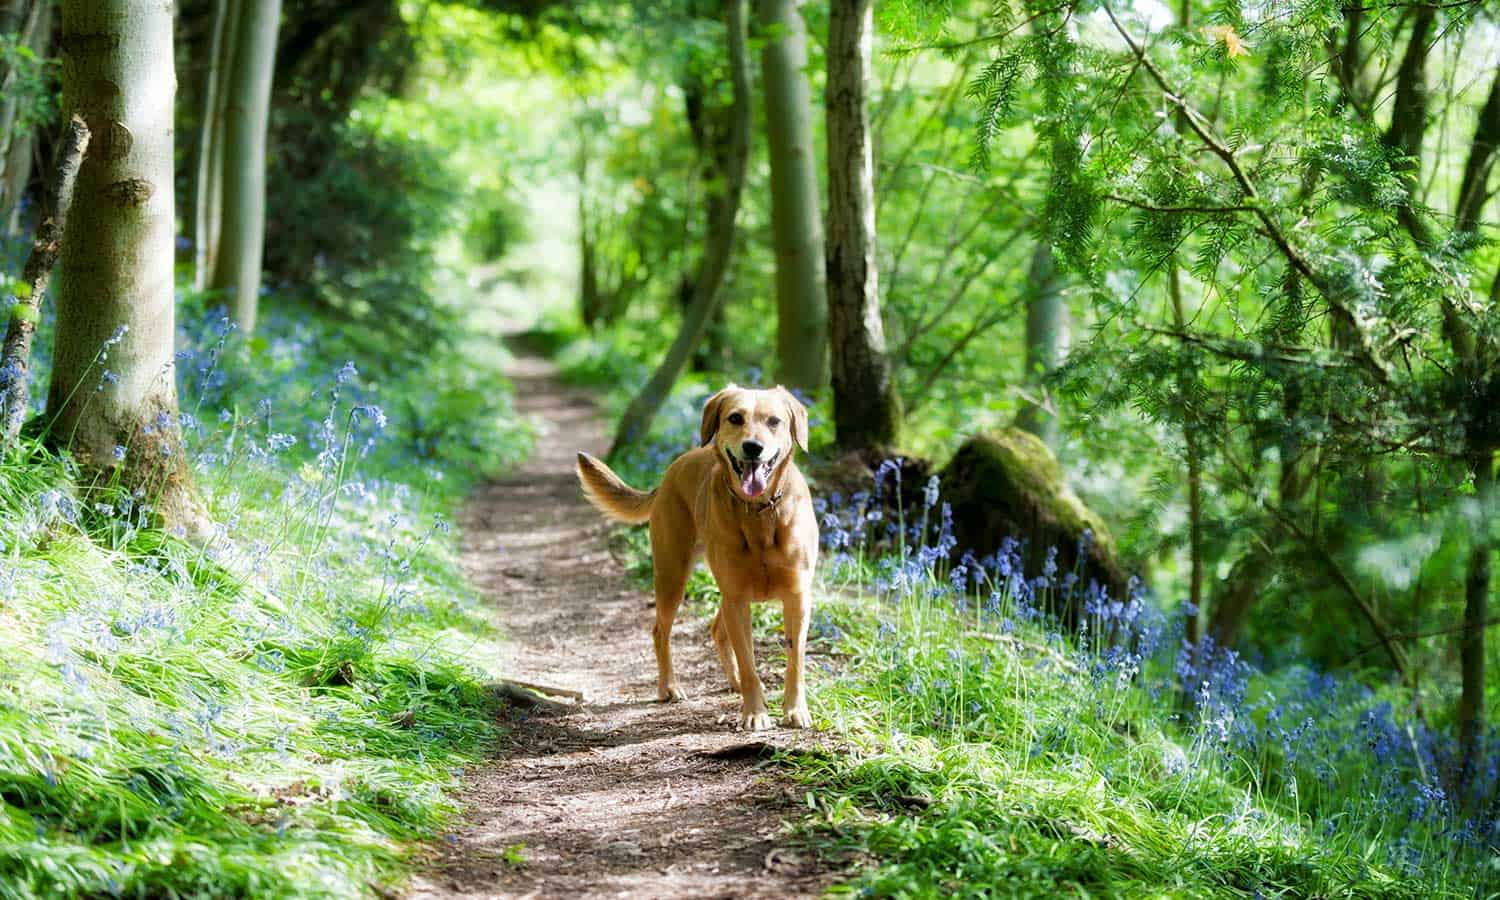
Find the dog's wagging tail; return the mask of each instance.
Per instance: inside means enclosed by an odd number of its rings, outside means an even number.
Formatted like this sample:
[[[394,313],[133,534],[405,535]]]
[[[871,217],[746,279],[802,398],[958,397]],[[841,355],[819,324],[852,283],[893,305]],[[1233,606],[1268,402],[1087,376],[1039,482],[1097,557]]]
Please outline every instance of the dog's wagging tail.
[[[646,522],[650,517],[657,490],[643,492],[630,487],[604,463],[585,452],[578,452],[575,468],[586,498],[594,507],[606,515],[618,521],[630,524],[641,524]]]

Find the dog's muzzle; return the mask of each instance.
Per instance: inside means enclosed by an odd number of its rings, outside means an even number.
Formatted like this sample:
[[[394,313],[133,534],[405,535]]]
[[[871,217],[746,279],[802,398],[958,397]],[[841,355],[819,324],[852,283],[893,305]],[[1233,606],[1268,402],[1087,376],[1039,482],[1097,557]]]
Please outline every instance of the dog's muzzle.
[[[724,451],[732,469],[739,480],[741,491],[747,497],[754,498],[765,492],[773,468],[781,453],[780,448],[768,457],[756,460],[742,460],[737,458],[732,449],[726,447]]]

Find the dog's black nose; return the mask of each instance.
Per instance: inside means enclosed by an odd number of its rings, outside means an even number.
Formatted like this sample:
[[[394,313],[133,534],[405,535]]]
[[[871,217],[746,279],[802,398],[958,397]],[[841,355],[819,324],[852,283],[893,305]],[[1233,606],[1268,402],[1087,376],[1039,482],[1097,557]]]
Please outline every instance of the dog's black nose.
[[[751,440],[747,440],[742,443],[742,453],[745,458],[751,460],[756,460],[760,458],[764,449],[762,443]]]

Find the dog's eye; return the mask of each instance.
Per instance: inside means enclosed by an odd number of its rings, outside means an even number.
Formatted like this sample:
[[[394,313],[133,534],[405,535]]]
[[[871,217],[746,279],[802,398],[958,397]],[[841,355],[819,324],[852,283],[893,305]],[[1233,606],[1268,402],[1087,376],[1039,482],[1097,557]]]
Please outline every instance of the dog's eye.
[[[736,412],[728,416],[728,422],[733,425],[739,426],[744,424],[744,418],[742,414]]]
[[[781,419],[774,417],[768,419],[767,423],[770,429],[775,430],[781,423]]]

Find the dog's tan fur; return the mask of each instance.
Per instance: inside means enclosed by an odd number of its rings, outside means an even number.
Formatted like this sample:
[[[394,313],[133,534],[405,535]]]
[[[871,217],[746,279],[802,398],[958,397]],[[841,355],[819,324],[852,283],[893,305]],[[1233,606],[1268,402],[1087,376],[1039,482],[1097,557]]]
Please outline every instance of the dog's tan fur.
[[[710,630],[731,689],[742,694],[740,728],[761,731],[771,724],[754,660],[749,603],[778,598],[783,604],[788,661],[783,700],[783,724],[799,728],[811,725],[804,694],[805,644],[811,609],[811,583],[818,552],[818,528],[807,483],[793,461],[795,446],[807,450],[807,412],[786,389],[748,390],[731,385],[709,399],[702,414],[701,446],[678,457],[668,468],[659,487],[647,494],[631,488],[599,460],[579,452],[576,470],[586,496],[601,512],[624,523],[650,523],[656,601],[653,637],[658,667],[658,700],[683,700],[672,664],[670,633],[694,561],[703,552],[722,594],[722,603]],[[728,457],[742,462],[745,441],[759,442],[773,467],[761,496],[747,497]]]

